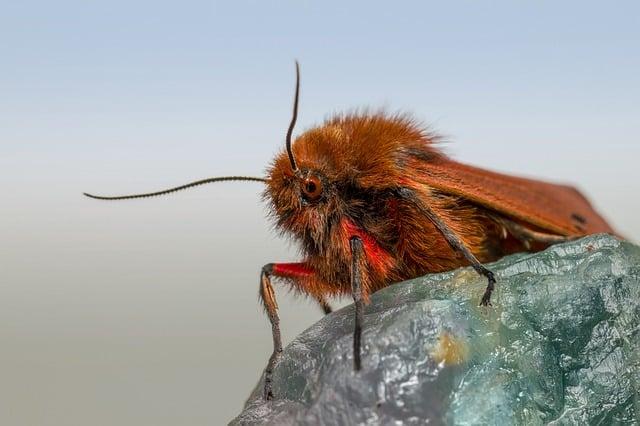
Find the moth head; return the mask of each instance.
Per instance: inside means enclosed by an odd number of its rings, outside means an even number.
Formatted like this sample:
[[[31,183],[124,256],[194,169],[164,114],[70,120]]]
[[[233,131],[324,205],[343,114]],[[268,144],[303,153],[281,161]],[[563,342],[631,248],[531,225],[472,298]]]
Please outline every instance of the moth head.
[[[285,138],[285,150],[278,154],[267,171],[267,186],[262,197],[271,204],[270,212],[281,232],[292,235],[302,241],[308,249],[322,250],[331,221],[342,209],[341,201],[337,196],[336,183],[327,163],[317,156],[310,157],[304,153],[305,140],[310,132],[301,135],[296,141],[296,153],[292,141],[292,134],[297,119],[299,99],[300,77],[299,66],[296,61],[296,83],[292,118]]]
[[[321,250],[331,243],[332,229],[342,218],[358,219],[365,210],[371,210],[376,195],[395,189],[404,176],[407,162],[418,154],[423,159],[437,156],[431,147],[432,137],[407,115],[365,111],[339,115],[329,118],[321,125],[307,130],[298,136],[292,144],[288,137],[286,148],[277,155],[267,171],[268,179],[264,197],[271,205],[270,212],[280,230],[297,237],[309,248]]]
[[[300,157],[297,169],[293,170],[286,154],[282,152],[275,159],[268,171],[267,184],[264,193],[264,198],[270,205],[269,211],[279,230],[300,240],[307,249],[321,252],[325,246],[328,232],[333,220],[344,210],[344,202],[339,195],[339,182],[334,181],[334,175],[325,167],[321,164],[313,164]]]

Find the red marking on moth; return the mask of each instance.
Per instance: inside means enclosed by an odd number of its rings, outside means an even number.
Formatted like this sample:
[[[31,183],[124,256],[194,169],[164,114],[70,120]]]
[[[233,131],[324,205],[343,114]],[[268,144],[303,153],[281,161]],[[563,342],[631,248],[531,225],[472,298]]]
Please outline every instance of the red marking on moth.
[[[356,236],[362,240],[368,263],[375,271],[384,275],[393,264],[393,259],[391,255],[382,248],[379,245],[373,237],[347,219],[343,219],[341,222],[341,226],[343,235],[346,235],[346,244],[348,248],[348,241],[351,237]]]
[[[303,263],[275,263],[272,268],[273,274],[277,276],[284,277],[292,277],[290,278],[310,276],[314,274],[313,269]]]

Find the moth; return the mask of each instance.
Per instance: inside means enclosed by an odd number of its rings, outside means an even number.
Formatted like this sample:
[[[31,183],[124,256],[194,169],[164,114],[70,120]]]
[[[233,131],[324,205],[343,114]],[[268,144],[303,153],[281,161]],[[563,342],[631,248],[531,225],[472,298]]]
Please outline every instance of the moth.
[[[572,187],[498,173],[453,161],[438,148],[438,136],[422,127],[408,115],[364,112],[337,115],[301,134],[292,143],[292,134],[297,119],[300,83],[299,65],[296,61],[296,80],[293,115],[286,134],[285,147],[273,160],[264,177],[232,176],[209,178],[157,192],[119,196],[83,195],[100,200],[116,200],[157,196],[208,183],[235,180],[265,183],[264,198],[269,204],[271,215],[280,230],[301,245],[303,256],[298,263],[269,263],[261,268],[258,293],[272,326],[273,350],[265,370],[264,398],[273,399],[272,375],[283,350],[276,297],[273,285],[275,281],[315,300],[326,314],[331,312],[328,298],[351,295],[355,303],[353,346],[354,370],[361,370],[361,342],[364,307],[372,293],[391,284],[426,274],[470,266],[487,280],[486,289],[479,300],[480,305],[489,305],[496,282],[494,274],[482,264],[516,252],[541,250],[552,244],[593,233],[613,233],[612,229],[582,194]]]

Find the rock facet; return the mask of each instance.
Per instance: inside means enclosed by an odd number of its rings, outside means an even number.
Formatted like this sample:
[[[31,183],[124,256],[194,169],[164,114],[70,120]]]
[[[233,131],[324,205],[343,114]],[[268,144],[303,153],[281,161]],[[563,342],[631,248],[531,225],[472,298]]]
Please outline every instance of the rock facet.
[[[362,370],[354,373],[352,356],[353,306],[348,306],[323,318],[288,345],[274,373],[274,401],[262,401],[263,377],[252,393],[243,411],[231,424],[395,424],[544,424],[633,424],[640,420],[640,248],[607,235],[597,235],[552,247],[541,253],[512,255],[489,266],[499,279],[491,308],[477,306],[486,281],[468,268],[397,283],[374,294],[365,311]]]

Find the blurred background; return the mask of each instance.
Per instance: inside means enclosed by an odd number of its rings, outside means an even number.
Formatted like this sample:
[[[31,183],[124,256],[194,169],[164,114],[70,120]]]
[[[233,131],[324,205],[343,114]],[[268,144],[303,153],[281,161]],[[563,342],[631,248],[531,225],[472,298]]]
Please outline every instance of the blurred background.
[[[267,262],[296,260],[297,250],[273,232],[260,199],[261,184],[245,182],[210,185],[163,198],[109,203],[82,198],[81,193],[116,194],[155,190],[210,176],[233,174],[261,175],[274,154],[282,147],[291,111],[296,57],[302,65],[302,89],[298,133],[336,112],[367,105],[411,112],[447,137],[446,151],[461,161],[504,172],[576,184],[621,233],[636,241],[640,240],[640,103],[640,7],[637,2],[409,2],[209,2],[24,0],[0,5],[0,425],[208,425],[226,423],[238,413],[271,354],[270,326],[257,301],[259,269]],[[286,343],[321,316],[315,305],[279,292],[282,327]]]

